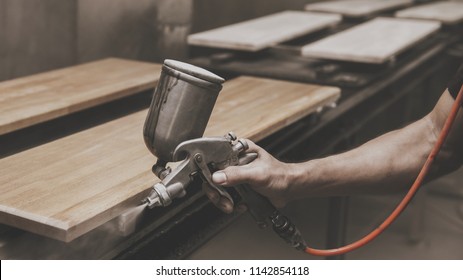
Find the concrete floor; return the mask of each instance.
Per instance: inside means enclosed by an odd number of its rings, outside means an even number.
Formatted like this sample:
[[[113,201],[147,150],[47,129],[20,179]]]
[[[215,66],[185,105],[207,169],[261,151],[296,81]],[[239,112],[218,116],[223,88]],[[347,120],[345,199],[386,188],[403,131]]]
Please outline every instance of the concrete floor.
[[[463,259],[463,190],[461,186],[463,182],[463,167],[456,172],[430,183],[421,189],[414,199],[412,203],[402,214],[396,222],[379,237],[367,246],[347,255],[345,259]],[[245,214],[199,249],[190,255],[190,259],[321,259],[297,251],[289,247],[269,229],[265,230],[258,229],[249,215]],[[353,242],[365,235],[385,218],[402,197],[400,194],[392,196],[358,196],[350,198],[347,238],[347,242]],[[283,210],[296,224],[300,229],[309,245],[316,248],[324,248],[327,216],[328,212],[328,199],[310,199],[293,203]]]

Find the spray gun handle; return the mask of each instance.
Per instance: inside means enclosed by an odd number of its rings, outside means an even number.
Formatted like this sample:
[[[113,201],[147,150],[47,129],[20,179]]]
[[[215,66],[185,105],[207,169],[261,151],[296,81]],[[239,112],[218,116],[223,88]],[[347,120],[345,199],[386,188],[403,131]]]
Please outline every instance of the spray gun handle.
[[[256,192],[248,185],[238,185],[234,187],[240,195],[242,199],[246,205],[250,214],[260,228],[266,228],[268,225],[267,220],[275,213],[276,209],[270,202],[268,199]]]
[[[247,206],[249,212],[256,222],[260,228],[266,228],[268,225],[267,220],[268,222],[269,217],[275,213],[276,209],[270,202],[268,199],[256,192],[248,185],[242,184],[233,187],[237,190],[243,201]],[[249,163],[253,161],[258,157],[258,153],[246,153],[241,156],[238,160],[238,165],[244,165]],[[246,147],[247,146],[246,142],[242,141]],[[244,148],[247,149],[247,147]]]
[[[256,192],[248,185],[243,184],[235,186],[234,187],[240,195],[242,199],[245,203],[251,216],[252,216],[260,228],[268,228],[268,221],[271,221],[273,230],[284,240],[293,247],[299,250],[303,250],[307,247],[305,242],[296,226],[286,216],[282,215],[268,199]],[[255,153],[249,153],[239,157],[239,165],[244,165],[249,163],[256,159],[258,155]]]

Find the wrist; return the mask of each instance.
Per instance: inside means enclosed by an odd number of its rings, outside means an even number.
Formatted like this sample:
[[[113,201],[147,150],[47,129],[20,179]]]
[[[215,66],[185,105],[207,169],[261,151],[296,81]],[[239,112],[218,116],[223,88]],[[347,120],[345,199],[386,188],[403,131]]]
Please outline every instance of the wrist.
[[[289,164],[289,171],[287,177],[287,181],[286,194],[288,201],[292,201],[306,197],[314,196],[315,194],[313,186],[317,185],[316,184],[316,178],[318,177],[316,169],[316,160],[312,160],[307,162],[301,163],[297,163]]]

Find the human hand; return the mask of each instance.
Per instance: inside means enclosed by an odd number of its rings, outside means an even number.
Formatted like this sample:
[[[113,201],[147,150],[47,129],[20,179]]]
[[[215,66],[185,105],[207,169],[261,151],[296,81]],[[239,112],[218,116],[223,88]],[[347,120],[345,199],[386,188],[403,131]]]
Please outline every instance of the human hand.
[[[257,192],[268,198],[273,205],[278,208],[285,206],[288,201],[288,187],[292,172],[290,165],[277,160],[263,149],[255,144],[251,140],[246,140],[249,146],[248,152],[252,152],[257,153],[257,158],[251,163],[241,166],[231,166],[212,174],[212,181],[216,184],[226,187],[230,187],[241,184],[246,184]],[[229,213],[233,211],[233,204],[226,198],[220,196],[218,192],[208,185],[204,183],[203,188],[206,194],[213,203],[224,212]],[[243,210],[243,206],[237,205],[238,210]]]

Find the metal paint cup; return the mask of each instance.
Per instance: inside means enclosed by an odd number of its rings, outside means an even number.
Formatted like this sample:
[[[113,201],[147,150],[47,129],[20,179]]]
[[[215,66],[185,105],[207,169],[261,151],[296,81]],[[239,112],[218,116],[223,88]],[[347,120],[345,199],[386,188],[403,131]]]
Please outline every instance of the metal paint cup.
[[[184,141],[202,137],[219,93],[222,88],[222,84],[224,79],[204,69],[185,63],[173,60],[165,60],[162,70],[159,82],[154,92],[152,100],[144,126],[144,136],[145,144],[151,152],[160,159],[166,162],[173,161],[173,153],[176,147]]]

